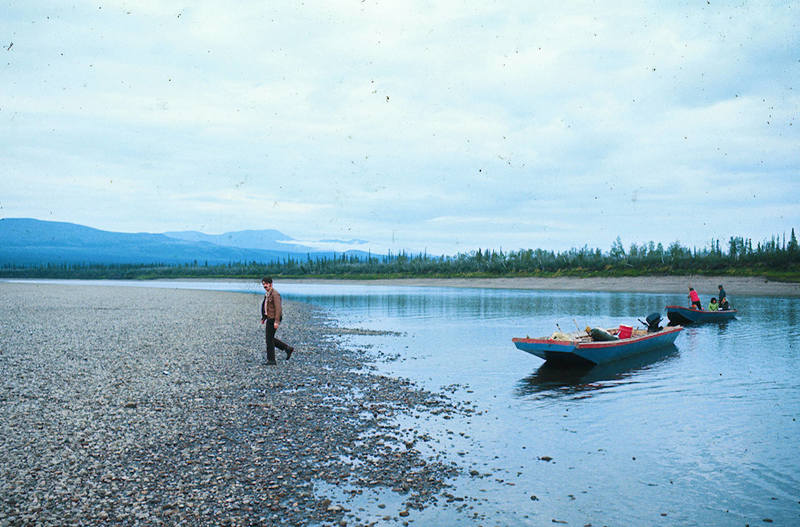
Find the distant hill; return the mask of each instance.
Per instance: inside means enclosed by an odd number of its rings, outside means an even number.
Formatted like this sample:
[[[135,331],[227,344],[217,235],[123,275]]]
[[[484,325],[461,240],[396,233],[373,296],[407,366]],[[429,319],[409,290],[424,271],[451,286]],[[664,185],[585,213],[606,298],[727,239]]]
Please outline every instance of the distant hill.
[[[291,243],[281,243],[294,241],[292,238],[276,230],[246,230],[214,235],[210,235],[195,231],[164,232],[164,235],[171,238],[192,242],[204,242],[227,247],[233,247],[263,250],[271,250],[304,253],[314,251],[313,248]]]
[[[308,253],[312,257],[330,257],[333,253],[329,251],[314,251],[305,247],[277,242],[292,240],[278,231],[245,231],[220,235],[209,235],[189,232],[164,234],[138,233],[121,233],[101,230],[71,223],[46,221],[24,218],[0,218],[0,265],[36,265],[52,263],[119,264],[159,263],[166,264],[193,263],[224,264],[232,262],[252,262],[267,263],[288,257],[301,258]],[[355,251],[347,253],[362,257],[368,253]]]

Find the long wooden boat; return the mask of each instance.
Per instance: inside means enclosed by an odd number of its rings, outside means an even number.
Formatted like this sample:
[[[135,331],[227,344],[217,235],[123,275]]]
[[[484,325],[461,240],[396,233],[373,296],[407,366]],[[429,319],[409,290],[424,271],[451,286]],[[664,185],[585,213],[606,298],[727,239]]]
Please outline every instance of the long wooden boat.
[[[737,310],[720,310],[716,311],[704,310],[700,310],[683,306],[672,305],[666,306],[667,316],[671,325],[682,325],[709,322],[718,322],[730,320],[735,318]]]
[[[635,330],[630,338],[617,339],[616,335],[617,329],[594,331],[596,339],[599,333],[605,333],[612,336],[614,340],[596,340],[589,334],[568,335],[557,334],[550,337],[534,338],[512,338],[513,342],[518,349],[534,355],[547,361],[568,364],[602,364],[626,358],[630,356],[673,344],[678,335],[683,328],[678,326],[664,328],[654,332],[647,332],[640,330]]]

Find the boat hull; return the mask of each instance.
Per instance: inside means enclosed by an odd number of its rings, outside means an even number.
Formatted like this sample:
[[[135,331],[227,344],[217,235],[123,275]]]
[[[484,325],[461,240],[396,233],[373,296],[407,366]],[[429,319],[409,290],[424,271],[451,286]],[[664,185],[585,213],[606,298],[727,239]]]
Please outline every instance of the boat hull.
[[[733,310],[715,311],[699,310],[682,306],[676,306],[666,306],[667,316],[671,324],[676,325],[694,324],[710,322],[720,322],[734,319],[736,315],[737,311]]]
[[[574,341],[561,341],[549,339],[514,338],[512,340],[517,348],[541,358],[549,362],[557,362],[567,364],[602,364],[619,360],[638,354],[673,344],[678,335],[683,328],[679,326],[665,328],[660,331],[626,339],[607,341],[578,342]]]

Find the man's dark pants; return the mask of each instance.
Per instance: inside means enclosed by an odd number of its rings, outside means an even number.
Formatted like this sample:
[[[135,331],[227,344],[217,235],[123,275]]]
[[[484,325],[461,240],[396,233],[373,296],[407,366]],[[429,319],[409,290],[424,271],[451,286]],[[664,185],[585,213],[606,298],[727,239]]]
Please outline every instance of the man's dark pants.
[[[268,319],[266,321],[266,341],[267,359],[270,363],[275,361],[275,347],[285,351],[291,348],[285,343],[275,337],[275,326],[274,328],[275,319]]]

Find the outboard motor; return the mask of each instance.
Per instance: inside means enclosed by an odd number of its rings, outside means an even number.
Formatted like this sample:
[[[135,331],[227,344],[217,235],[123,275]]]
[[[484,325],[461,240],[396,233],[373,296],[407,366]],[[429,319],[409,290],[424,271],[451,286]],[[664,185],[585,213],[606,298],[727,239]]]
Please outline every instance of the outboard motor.
[[[653,312],[647,316],[644,323],[647,327],[648,334],[662,330],[664,328],[659,325],[662,319],[661,315],[657,312]]]

